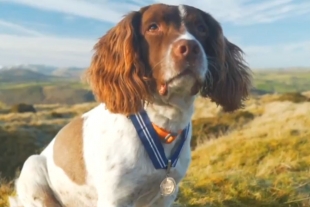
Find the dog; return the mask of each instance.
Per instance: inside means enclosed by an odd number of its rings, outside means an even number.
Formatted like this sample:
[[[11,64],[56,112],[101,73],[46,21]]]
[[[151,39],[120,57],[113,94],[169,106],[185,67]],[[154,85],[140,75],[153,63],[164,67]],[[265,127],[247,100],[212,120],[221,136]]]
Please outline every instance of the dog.
[[[94,52],[90,65],[86,71],[85,76],[98,102],[97,106],[80,116],[73,119],[59,131],[55,137],[40,154],[30,156],[24,163],[20,175],[16,180],[17,197],[10,197],[11,206],[38,207],[135,207],[149,206],[156,207],[170,207],[176,199],[180,182],[186,173],[191,161],[191,152],[190,143],[192,132],[191,120],[194,110],[194,101],[199,96],[209,99],[221,107],[226,113],[242,108],[250,92],[251,82],[251,71],[243,57],[243,51],[225,37],[220,23],[209,14],[197,8],[186,5],[153,4],[127,14],[121,21],[98,40],[94,47]]]

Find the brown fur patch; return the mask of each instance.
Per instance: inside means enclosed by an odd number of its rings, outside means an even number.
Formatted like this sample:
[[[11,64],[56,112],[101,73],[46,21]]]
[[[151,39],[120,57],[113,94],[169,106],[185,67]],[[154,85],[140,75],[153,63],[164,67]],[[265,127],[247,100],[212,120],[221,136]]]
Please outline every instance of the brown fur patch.
[[[86,174],[85,164],[83,154],[83,118],[77,117],[70,122],[60,130],[56,137],[54,145],[54,151],[53,156],[55,164],[59,167],[63,169],[67,176],[74,182],[80,185],[85,184]]]
[[[43,207],[61,207],[61,206],[54,196],[52,192],[50,191],[52,190],[49,190],[45,189],[47,190],[42,189],[41,191],[37,191],[35,197],[34,195],[33,199],[36,200],[40,199],[41,203],[42,201]]]
[[[44,202],[44,207],[61,207],[61,206],[58,202],[54,197],[53,195],[46,195],[44,198],[43,204]]]

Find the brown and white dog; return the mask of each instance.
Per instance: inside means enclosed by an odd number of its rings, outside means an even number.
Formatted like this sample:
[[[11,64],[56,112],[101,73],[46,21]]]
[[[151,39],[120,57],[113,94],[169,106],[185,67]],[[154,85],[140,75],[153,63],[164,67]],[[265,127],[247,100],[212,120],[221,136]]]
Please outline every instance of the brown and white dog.
[[[94,47],[95,53],[86,74],[93,91],[99,102],[98,106],[64,126],[40,155],[33,155],[25,161],[20,176],[16,181],[17,198],[10,197],[11,206],[38,207],[138,207],[146,206],[159,207],[170,207],[174,201],[178,191],[171,196],[162,197],[159,192],[159,185],[165,177],[165,171],[155,169],[128,115],[138,113],[144,108],[154,126],[168,132],[178,132],[190,124],[194,108],[194,100],[199,95],[210,99],[223,107],[223,111],[233,111],[241,107],[248,95],[251,84],[251,73],[242,56],[242,50],[224,37],[220,24],[211,15],[199,9],[184,5],[176,6],[161,4],[154,4],[128,14],[114,27],[105,34]],[[169,174],[179,183],[185,175],[191,160],[190,142],[191,130],[176,165]],[[171,154],[179,139],[176,136],[176,140],[170,143],[162,143],[166,156]]]

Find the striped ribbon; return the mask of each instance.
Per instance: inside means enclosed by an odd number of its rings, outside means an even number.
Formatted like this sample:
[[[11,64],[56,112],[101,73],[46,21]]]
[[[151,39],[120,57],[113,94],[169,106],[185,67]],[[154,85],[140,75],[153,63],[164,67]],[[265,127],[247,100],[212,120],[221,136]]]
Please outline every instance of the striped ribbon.
[[[185,128],[181,134],[180,142],[175,151],[168,159],[165,154],[164,149],[156,132],[152,125],[152,124],[145,110],[141,112],[130,116],[129,116],[137,132],[139,137],[145,148],[156,170],[157,169],[167,169],[169,159],[172,163],[172,167],[176,166],[180,153],[187,138],[190,124]]]

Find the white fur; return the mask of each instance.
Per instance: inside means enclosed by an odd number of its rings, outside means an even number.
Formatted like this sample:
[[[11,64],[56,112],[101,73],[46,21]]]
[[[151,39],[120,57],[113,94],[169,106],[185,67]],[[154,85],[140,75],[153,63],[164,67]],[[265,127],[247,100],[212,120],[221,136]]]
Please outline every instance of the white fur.
[[[179,5],[179,7],[178,7],[181,19],[184,19],[185,18],[187,14],[186,9],[184,6],[185,5]]]
[[[191,40],[195,41],[198,45],[200,49],[200,53],[202,54],[200,66],[196,67],[197,68],[192,68],[192,70],[196,70],[197,73],[198,71],[199,77],[202,81],[205,77],[208,70],[208,63],[207,56],[204,51],[203,47],[199,41],[187,30],[185,26],[184,25],[185,31],[185,32],[181,34],[178,38],[176,38],[174,42],[181,40]],[[163,63],[167,68],[164,75],[166,81],[176,76],[179,72],[179,70],[176,70],[175,64],[171,55],[172,50],[172,46],[171,44],[168,48],[165,58],[165,60]],[[191,88],[186,85],[184,86],[183,82],[180,78],[179,81],[177,80],[171,84],[174,85],[176,89],[177,88],[182,87],[178,90],[187,90]],[[189,84],[194,84],[192,83],[197,80],[195,80],[191,77],[186,77]]]
[[[55,165],[53,158],[53,151],[54,139],[40,155],[31,156],[25,163],[16,185],[18,198],[10,198],[12,207],[19,207],[19,203],[26,207],[43,207],[42,200],[33,198],[43,192],[54,195],[62,207],[142,207],[146,206],[159,207],[171,207],[176,197],[178,190],[172,197],[162,197],[159,192],[159,186],[166,174],[165,170],[156,170],[148,156],[130,120],[126,116],[112,113],[106,109],[103,103],[81,116],[84,118],[83,129],[83,154],[86,170],[86,182],[83,186],[72,182],[62,169]],[[173,132],[183,129],[190,123],[194,108],[194,96],[189,95],[186,90],[191,87],[194,82],[182,78],[171,83],[168,97],[156,97],[155,103],[146,105],[145,108],[151,121],[161,127]],[[191,126],[188,138],[182,150],[176,167],[171,170],[171,176],[179,183],[185,175],[191,161],[190,137],[191,139]],[[166,156],[170,156],[179,139],[170,144],[163,144]],[[207,73],[207,59],[202,57],[201,67],[195,69],[200,71],[201,78]],[[167,55],[166,64],[172,69],[165,75],[169,77],[174,74],[172,59]],[[187,31],[178,38],[189,39],[196,39]],[[185,91],[181,94],[172,89],[183,86]],[[181,15],[185,16],[186,12],[184,7],[179,7]]]
[[[188,40],[193,40],[197,42],[198,44],[199,42],[200,41],[196,41],[198,40],[191,34],[187,31],[186,32],[179,36],[175,41],[183,39]]]
[[[200,66],[201,67],[193,68],[193,70],[197,70],[200,79],[203,80],[206,75],[208,71],[208,62],[207,57],[202,46],[198,40],[187,30],[186,26],[183,21],[187,14],[186,7],[183,5],[179,5],[178,10],[179,8],[179,13],[182,20],[181,26],[184,31],[174,41],[175,42],[183,39],[184,40],[191,40],[195,41],[198,45],[200,49],[200,51],[202,55],[202,60]],[[169,80],[175,76],[179,73],[179,71],[175,69],[174,61],[173,60],[171,55],[172,49],[172,45],[170,45],[165,56],[165,58],[162,64],[167,68],[164,75],[165,80]],[[174,88],[179,88],[179,90],[187,90],[191,88],[189,87],[184,87],[180,88],[177,86],[184,86],[183,82],[179,83],[176,81],[177,82],[171,83],[176,87]],[[194,79],[190,77],[188,78],[187,81],[191,84],[193,84]]]

